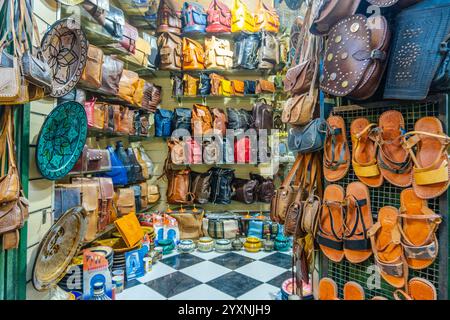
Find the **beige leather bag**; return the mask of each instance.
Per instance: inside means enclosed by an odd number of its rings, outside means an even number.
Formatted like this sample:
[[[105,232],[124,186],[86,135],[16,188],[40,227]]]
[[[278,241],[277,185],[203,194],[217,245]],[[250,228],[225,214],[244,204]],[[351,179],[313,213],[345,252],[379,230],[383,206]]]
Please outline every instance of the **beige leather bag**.
[[[306,94],[289,98],[286,103],[283,109],[281,119],[283,123],[302,126],[308,124],[312,120],[318,93],[316,89],[312,95]]]
[[[122,216],[132,213],[136,213],[135,203],[135,199],[134,190],[131,188],[124,188],[122,189],[118,189],[118,195],[117,202],[116,206],[121,217]]]
[[[233,65],[233,51],[231,51],[231,46],[229,40],[218,39],[213,36],[210,38],[205,38],[205,65],[207,69],[220,69],[224,70],[231,69]]]
[[[156,185],[148,185],[148,204],[153,204],[159,201],[160,197],[159,187]]]

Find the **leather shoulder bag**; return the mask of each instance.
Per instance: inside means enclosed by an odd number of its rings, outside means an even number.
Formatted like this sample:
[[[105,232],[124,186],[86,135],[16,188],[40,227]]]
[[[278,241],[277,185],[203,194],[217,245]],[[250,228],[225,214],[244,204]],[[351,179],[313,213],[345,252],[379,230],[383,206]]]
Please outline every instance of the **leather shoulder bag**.
[[[181,16],[182,14],[182,18],[183,32],[186,33],[193,32],[197,32],[204,33],[206,28],[207,20],[207,16],[203,7],[201,4],[193,2],[185,2],[183,5]]]
[[[170,33],[164,33],[159,36],[158,41],[158,45],[160,52],[160,70],[172,70],[176,71],[181,70],[182,64],[181,62],[182,58],[182,52],[183,40],[178,36],[174,34]]]
[[[181,17],[180,13],[176,11],[176,9],[171,6],[171,1],[165,0],[161,0],[159,4],[157,18],[157,33],[167,33],[180,34],[181,32],[182,24]]]
[[[326,120],[320,118],[316,118],[305,126],[301,127],[293,127],[289,129],[288,138],[288,142],[289,150],[294,152],[305,153],[309,153],[319,151],[323,149],[324,145],[325,138],[328,130],[328,126]]]
[[[197,70],[205,68],[205,53],[202,45],[198,42],[194,40],[184,37],[183,40],[183,70]]]
[[[232,15],[230,9],[224,3],[217,0],[213,0],[210,4],[207,13],[207,26],[206,31],[209,33],[226,33],[231,32],[231,17]]]

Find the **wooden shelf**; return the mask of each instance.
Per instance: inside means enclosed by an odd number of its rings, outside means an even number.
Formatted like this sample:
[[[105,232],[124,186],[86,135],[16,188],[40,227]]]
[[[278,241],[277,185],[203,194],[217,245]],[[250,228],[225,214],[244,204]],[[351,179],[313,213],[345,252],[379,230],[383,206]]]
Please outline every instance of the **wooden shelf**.
[[[89,128],[88,131],[88,137],[105,138],[129,138],[130,141],[148,141],[153,139],[155,137],[149,136],[143,136],[131,135],[123,133],[117,132],[112,132],[94,128]]]

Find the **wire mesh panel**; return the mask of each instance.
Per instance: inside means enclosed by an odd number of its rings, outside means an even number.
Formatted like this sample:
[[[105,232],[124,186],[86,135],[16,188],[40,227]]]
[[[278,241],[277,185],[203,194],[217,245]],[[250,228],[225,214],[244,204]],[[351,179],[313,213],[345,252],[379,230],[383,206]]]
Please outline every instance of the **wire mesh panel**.
[[[425,101],[419,103],[389,102],[373,103],[363,106],[353,106],[335,107],[332,114],[342,116],[345,121],[347,134],[350,150],[352,149],[350,135],[350,126],[353,120],[360,117],[365,117],[372,123],[378,124],[379,117],[384,111],[396,110],[402,113],[405,121],[406,131],[412,131],[417,120],[426,116],[432,116],[440,118],[446,129],[447,125],[447,100],[446,96],[441,95],[432,97]],[[366,299],[370,299],[375,296],[382,296],[389,299],[393,299],[392,292],[396,289],[388,284],[380,277],[376,276],[373,257],[360,264],[353,264],[344,259],[341,263],[334,263],[321,254],[322,268],[322,277],[331,277],[337,284],[339,292],[339,298],[343,299],[343,286],[349,281],[354,281],[362,285],[366,294]],[[444,216],[444,221],[441,225],[438,236],[439,240],[439,256],[431,266],[425,269],[416,271],[409,268],[409,279],[416,277],[427,279],[436,287],[439,299],[447,299],[447,249],[447,213],[448,209],[447,196],[445,195],[438,199],[429,200],[428,205],[433,211]],[[376,222],[379,209],[385,206],[393,206],[400,209],[400,194],[403,189],[395,186],[386,181],[380,188],[369,188],[370,192],[371,208],[374,222]],[[346,177],[337,183],[345,188],[350,182],[359,181],[351,167]],[[378,285],[376,278],[381,279]]]

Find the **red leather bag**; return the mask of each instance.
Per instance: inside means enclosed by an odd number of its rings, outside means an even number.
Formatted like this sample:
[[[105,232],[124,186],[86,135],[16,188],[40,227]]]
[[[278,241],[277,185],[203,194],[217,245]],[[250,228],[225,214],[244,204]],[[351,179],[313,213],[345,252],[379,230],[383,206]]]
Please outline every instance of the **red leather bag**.
[[[231,32],[231,17],[232,17],[230,9],[223,3],[217,0],[213,0],[210,5],[207,11],[207,23],[206,32],[211,33],[224,33]]]
[[[234,146],[235,150],[235,162],[238,163],[251,163],[253,162],[251,149],[251,141],[249,137],[243,137],[239,139],[238,138]]]

